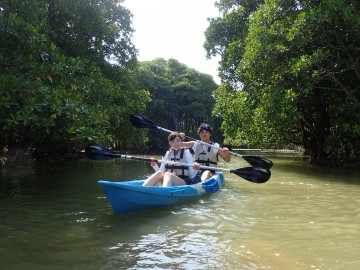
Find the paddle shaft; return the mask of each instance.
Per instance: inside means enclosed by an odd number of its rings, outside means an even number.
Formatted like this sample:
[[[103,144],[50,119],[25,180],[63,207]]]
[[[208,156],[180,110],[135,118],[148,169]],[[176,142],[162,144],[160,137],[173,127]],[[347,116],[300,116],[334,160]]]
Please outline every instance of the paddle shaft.
[[[150,162],[151,161],[168,164],[172,165],[185,166],[189,167],[193,167],[195,165],[192,163],[184,163],[172,161],[164,160],[160,160],[149,158],[144,158],[127,155],[118,154],[110,153],[103,153],[100,155],[104,155],[115,158],[131,159],[133,160],[148,161]],[[200,165],[199,168],[204,169],[213,170],[226,171],[230,172],[230,169],[226,169],[222,168],[212,167]]]
[[[270,177],[271,176],[271,172],[269,170],[261,168],[249,167],[236,169],[234,170],[232,169],[213,167],[201,165],[198,167],[201,169],[216,171],[222,171],[232,173],[237,175],[248,181],[255,183],[263,183],[267,181]],[[115,157],[117,157],[126,159],[130,159],[146,161],[153,161],[166,164],[178,166],[193,167],[195,163],[184,163],[172,161],[164,160],[160,160],[148,158],[144,158],[136,157],[125,155],[119,155]],[[111,155],[115,155],[117,154],[113,154]]]
[[[85,149],[85,153],[89,158],[97,160],[107,160],[115,158],[131,159],[132,160],[151,161],[173,165],[192,167],[194,166],[194,163],[191,164],[165,160],[159,160],[151,158],[145,158],[119,154],[111,150],[101,146],[89,146]],[[236,174],[244,179],[254,183],[264,183],[270,178],[271,174],[269,170],[261,168],[251,167],[241,168],[234,170],[224,168],[212,167],[201,165],[200,164],[199,169],[204,169],[216,171],[224,171]]]
[[[267,169],[270,169],[273,165],[271,161],[265,158],[254,156],[244,156],[234,152],[230,151],[229,150],[229,154],[236,155],[234,156],[240,157],[247,161],[250,164],[255,167],[259,167]],[[157,129],[162,130],[166,132],[170,133],[173,131],[158,126],[147,119],[143,117],[133,114],[130,117],[130,122],[135,126],[139,128],[146,128]],[[211,144],[186,136],[185,137],[198,143],[206,145],[220,150],[224,149],[216,145]]]
[[[220,150],[224,149],[222,148],[217,146],[209,143],[207,143],[185,135],[185,139],[186,138],[190,140],[197,141],[195,142],[200,143],[214,148]],[[156,126],[157,129],[162,130],[169,133],[173,132],[173,131],[166,129],[162,127]],[[230,151],[229,152],[229,153],[235,156],[240,157],[242,158],[243,156],[237,153]]]

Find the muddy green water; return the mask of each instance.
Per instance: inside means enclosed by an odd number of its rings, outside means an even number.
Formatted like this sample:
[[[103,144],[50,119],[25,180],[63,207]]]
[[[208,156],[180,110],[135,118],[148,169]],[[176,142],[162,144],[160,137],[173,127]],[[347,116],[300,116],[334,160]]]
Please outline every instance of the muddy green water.
[[[147,162],[126,160],[98,161],[81,161],[38,168],[22,167],[2,169],[0,176],[0,269],[207,269],[296,269],[356,270],[360,268],[360,168],[324,169],[308,165],[305,159],[296,156],[278,155],[268,156],[274,163],[271,180],[264,184],[256,184],[246,181],[234,174],[225,173],[226,182],[225,188],[213,195],[197,199],[190,204],[126,215],[115,215],[108,204],[102,189],[97,183],[97,179],[116,180],[143,179],[153,171]],[[221,167],[236,169],[247,165],[242,159],[234,157],[229,165],[221,163]]]

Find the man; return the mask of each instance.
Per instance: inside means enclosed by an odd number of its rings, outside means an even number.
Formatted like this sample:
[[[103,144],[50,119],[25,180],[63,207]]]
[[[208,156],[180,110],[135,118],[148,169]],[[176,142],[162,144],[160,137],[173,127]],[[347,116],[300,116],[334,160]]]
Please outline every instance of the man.
[[[229,162],[230,158],[229,149],[225,147],[222,149],[218,143],[211,142],[212,129],[207,123],[202,123],[198,129],[198,133],[201,141],[195,141],[183,142],[183,147],[188,148],[192,148],[195,154],[195,161],[201,165],[206,166],[217,166],[218,160],[219,155],[225,162]],[[199,173],[201,176],[201,181],[204,181],[212,176],[212,172],[210,170],[202,171],[200,169]],[[179,133],[184,137],[185,137],[185,133]]]

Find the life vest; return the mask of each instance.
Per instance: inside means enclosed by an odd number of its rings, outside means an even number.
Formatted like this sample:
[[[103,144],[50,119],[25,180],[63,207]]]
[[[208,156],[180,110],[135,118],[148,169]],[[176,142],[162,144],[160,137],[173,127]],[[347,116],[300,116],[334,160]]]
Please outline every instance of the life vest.
[[[165,164],[165,168],[167,172],[170,172],[174,174],[183,179],[188,179],[189,177],[189,171],[187,166],[181,166],[177,165]],[[167,155],[167,160],[176,162],[185,163],[186,163],[186,160],[184,158],[184,153],[185,149],[183,148],[181,148],[176,155],[173,149],[169,150],[168,157]]]
[[[218,160],[218,155],[213,152],[211,148],[213,147],[209,146],[208,146],[199,142],[196,146],[195,149],[195,158],[196,162],[202,165],[208,166],[213,165],[217,166]],[[212,145],[215,143],[211,142],[209,143]]]

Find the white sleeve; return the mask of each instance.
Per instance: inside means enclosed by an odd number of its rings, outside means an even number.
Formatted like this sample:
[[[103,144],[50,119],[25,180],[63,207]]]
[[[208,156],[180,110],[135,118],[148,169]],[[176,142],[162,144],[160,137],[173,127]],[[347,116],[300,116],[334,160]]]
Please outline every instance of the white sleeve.
[[[219,151],[220,145],[218,143],[214,143],[213,146],[215,147],[212,147],[212,150],[215,155],[217,155]]]
[[[194,162],[193,158],[190,151],[187,148],[184,152],[184,158],[186,162],[186,163],[191,164],[195,163]],[[197,175],[198,170],[196,170],[192,167],[194,166],[190,166],[188,167],[189,173],[189,177],[191,178],[195,177],[196,173]]]
[[[194,143],[192,147],[192,148],[195,153],[195,150],[199,142],[198,141],[194,141]]]
[[[151,167],[154,169],[155,173],[156,172],[160,170],[159,166],[156,164],[157,165]]]
[[[166,172],[166,170],[165,165],[166,165],[165,163],[161,163],[159,170],[163,171],[161,172]],[[169,151],[168,150],[162,158],[162,160],[168,160]]]

